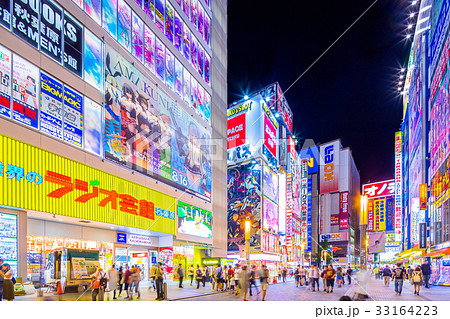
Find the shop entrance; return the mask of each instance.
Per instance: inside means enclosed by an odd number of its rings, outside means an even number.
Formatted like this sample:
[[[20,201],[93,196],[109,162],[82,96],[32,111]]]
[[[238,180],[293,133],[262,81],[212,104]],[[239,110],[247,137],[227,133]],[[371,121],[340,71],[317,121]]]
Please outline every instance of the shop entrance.
[[[153,265],[158,266],[156,265],[157,259],[157,251],[155,250],[144,249],[134,248],[132,249],[124,247],[116,247],[115,251],[116,255],[116,267],[122,267],[124,271],[127,264],[130,268],[136,265],[141,269],[142,276],[142,280],[149,280],[149,275],[150,269]]]

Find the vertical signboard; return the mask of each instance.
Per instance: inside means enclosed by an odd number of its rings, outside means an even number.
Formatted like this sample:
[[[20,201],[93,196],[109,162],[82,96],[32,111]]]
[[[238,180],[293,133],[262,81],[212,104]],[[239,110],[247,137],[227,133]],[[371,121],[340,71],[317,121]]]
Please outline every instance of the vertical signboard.
[[[427,184],[420,184],[420,210],[426,210],[427,208]]]
[[[40,0],[31,0],[27,1],[17,0],[13,0],[12,7],[12,27],[13,33],[34,47],[38,49],[39,47],[39,22]]]
[[[302,160],[301,165],[301,189],[300,193],[301,209],[301,244],[304,249],[306,249],[308,244],[308,165],[306,160]]]
[[[40,21],[41,25],[39,29],[40,29],[40,41],[41,51],[48,55],[53,59],[59,63],[63,62],[62,61],[62,40],[63,36],[62,32],[63,30],[62,26],[63,12],[62,8],[52,1],[50,0],[42,0],[42,7]]]
[[[340,204],[339,209],[340,207],[339,214],[339,228],[340,230],[344,230],[348,229],[349,221],[349,209],[348,204],[349,206],[349,201],[348,196],[349,198],[349,192],[344,192],[340,193]]]
[[[83,56],[83,27],[73,18],[66,12],[64,14],[64,21],[66,26],[64,32],[64,54],[63,63],[66,68],[81,77],[82,77],[83,65],[82,66]]]
[[[82,148],[83,134],[83,99],[81,95],[77,92],[66,86],[64,88],[64,141]]]
[[[386,201],[386,231],[389,232],[393,232],[395,229],[394,224],[395,226],[395,219],[394,221],[395,211],[394,202],[394,198],[387,198]]]
[[[0,3],[0,24],[9,30],[10,30],[11,26],[11,0],[1,0]]]
[[[0,115],[5,116],[11,118],[11,73],[12,55],[10,51],[4,47],[0,46],[0,84],[1,82],[0,89]]]
[[[427,234],[426,223],[420,223],[419,226],[419,247],[420,249],[424,249],[427,248]]]
[[[40,127],[41,131],[54,137],[61,139],[63,139],[63,90],[63,85],[52,77],[42,72],[41,73],[41,98]]]
[[[367,231],[373,231],[374,229],[374,221],[373,204],[373,200],[368,200],[368,220]]]
[[[402,132],[396,132],[395,135],[395,195],[394,199],[395,203],[394,223],[395,233],[395,241],[400,242],[402,239]]]
[[[340,141],[334,141],[320,146],[320,194],[339,191],[339,161]]]

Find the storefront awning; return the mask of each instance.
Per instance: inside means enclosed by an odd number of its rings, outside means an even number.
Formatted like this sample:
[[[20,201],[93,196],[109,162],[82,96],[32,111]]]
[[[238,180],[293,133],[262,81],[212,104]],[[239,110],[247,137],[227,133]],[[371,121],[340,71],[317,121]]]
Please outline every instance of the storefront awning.
[[[423,256],[426,257],[430,257],[434,258],[446,255],[450,255],[450,248],[443,248],[445,249],[441,249],[433,251]]]

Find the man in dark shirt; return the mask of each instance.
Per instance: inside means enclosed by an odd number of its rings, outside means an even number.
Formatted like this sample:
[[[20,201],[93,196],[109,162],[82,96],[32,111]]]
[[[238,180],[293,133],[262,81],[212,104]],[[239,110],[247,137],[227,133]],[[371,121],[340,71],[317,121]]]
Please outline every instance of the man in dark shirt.
[[[406,276],[406,271],[402,268],[401,267],[401,263],[399,263],[398,262],[397,267],[393,272],[392,277],[395,281],[395,290],[397,295],[400,296],[402,291],[403,283],[404,280]]]
[[[422,275],[423,273],[424,283],[426,288],[429,288],[429,280],[431,273],[431,269],[430,264],[429,264],[427,259],[425,259],[424,264],[421,265]]]
[[[384,279],[385,286],[389,287],[390,279],[392,275],[392,273],[388,265],[386,265],[382,272],[382,275]]]

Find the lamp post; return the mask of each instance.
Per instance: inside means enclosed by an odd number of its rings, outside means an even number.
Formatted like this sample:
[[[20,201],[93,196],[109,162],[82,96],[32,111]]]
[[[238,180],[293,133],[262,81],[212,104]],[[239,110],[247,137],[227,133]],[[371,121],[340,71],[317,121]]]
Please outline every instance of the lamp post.
[[[301,246],[301,264],[303,268],[304,265],[304,243],[302,243]]]
[[[246,219],[245,222],[245,237],[246,255],[246,264],[249,265],[250,244],[250,239],[251,223],[249,219]]]
[[[367,234],[368,212],[368,196],[366,195],[361,195],[360,212],[361,210],[360,217],[360,259],[361,267],[362,269],[366,269],[367,263],[367,243],[366,238]]]

